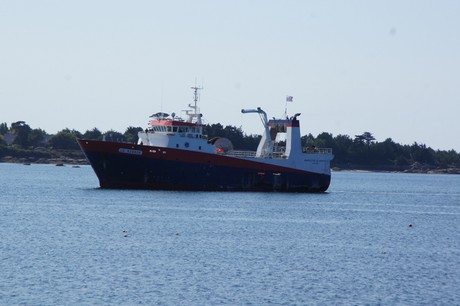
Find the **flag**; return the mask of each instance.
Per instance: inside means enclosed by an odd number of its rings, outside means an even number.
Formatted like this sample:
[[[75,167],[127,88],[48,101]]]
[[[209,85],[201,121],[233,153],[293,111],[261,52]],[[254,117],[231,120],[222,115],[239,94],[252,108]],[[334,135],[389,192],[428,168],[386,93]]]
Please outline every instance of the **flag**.
[[[293,96],[286,96],[286,102],[293,102]]]

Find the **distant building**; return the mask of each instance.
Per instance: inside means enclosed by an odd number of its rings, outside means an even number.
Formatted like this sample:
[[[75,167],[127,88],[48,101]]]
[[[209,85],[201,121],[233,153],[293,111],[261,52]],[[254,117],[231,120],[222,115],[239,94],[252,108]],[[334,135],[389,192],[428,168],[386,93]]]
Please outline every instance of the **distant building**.
[[[7,132],[4,136],[3,134],[3,139],[7,145],[11,145],[14,141],[16,139],[17,135]]]
[[[46,134],[43,139],[41,143],[44,145],[48,145],[50,138],[54,136],[52,135]]]

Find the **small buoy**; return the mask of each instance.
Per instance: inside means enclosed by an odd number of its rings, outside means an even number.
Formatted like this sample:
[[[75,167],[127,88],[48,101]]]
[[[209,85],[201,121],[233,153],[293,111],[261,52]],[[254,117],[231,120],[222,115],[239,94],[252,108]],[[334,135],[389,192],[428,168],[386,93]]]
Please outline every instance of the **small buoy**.
[[[411,224],[408,225],[410,228],[414,226]]]

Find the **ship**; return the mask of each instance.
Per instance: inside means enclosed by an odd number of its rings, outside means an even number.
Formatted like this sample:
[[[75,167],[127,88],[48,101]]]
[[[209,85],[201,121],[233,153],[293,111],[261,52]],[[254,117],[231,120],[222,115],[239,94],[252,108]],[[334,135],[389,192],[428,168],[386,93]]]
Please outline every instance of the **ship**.
[[[241,109],[242,114],[257,114],[263,123],[263,132],[256,151],[236,150],[229,139],[222,137],[209,137],[205,135],[205,125],[197,104],[199,87],[190,87],[194,90],[193,99],[194,103],[188,105],[188,110],[184,111],[185,119],[173,113],[158,112],[149,117],[149,121],[145,130],[139,131],[137,143],[83,139],[77,140],[98,179],[101,188],[200,191],[312,192],[324,192],[328,189],[331,179],[330,161],[333,159],[332,148],[302,147],[299,118],[301,114],[297,113],[290,117],[285,114],[280,119],[269,119],[265,111],[259,107],[252,109]]]

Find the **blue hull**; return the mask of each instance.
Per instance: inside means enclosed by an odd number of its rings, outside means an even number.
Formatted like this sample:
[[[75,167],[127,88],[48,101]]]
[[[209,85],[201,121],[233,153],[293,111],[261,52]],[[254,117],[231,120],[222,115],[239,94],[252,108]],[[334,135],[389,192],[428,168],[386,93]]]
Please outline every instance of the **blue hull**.
[[[120,148],[126,147],[126,144],[109,143],[79,140],[80,145],[100,181],[100,188],[176,190],[227,191],[268,191],[291,192],[323,192],[328,189],[330,182],[330,175],[320,174],[283,168],[276,169],[272,166],[265,166],[261,163],[244,161],[249,167],[238,167],[239,160],[234,158],[218,156],[214,154],[181,152],[168,151],[168,159],[161,155],[157,157],[146,156],[148,147],[130,145],[134,152],[140,152],[144,150],[146,154],[120,154]],[[188,156],[194,154],[193,161]],[[181,160],[181,156],[188,157]],[[100,151],[96,147],[101,147]]]

